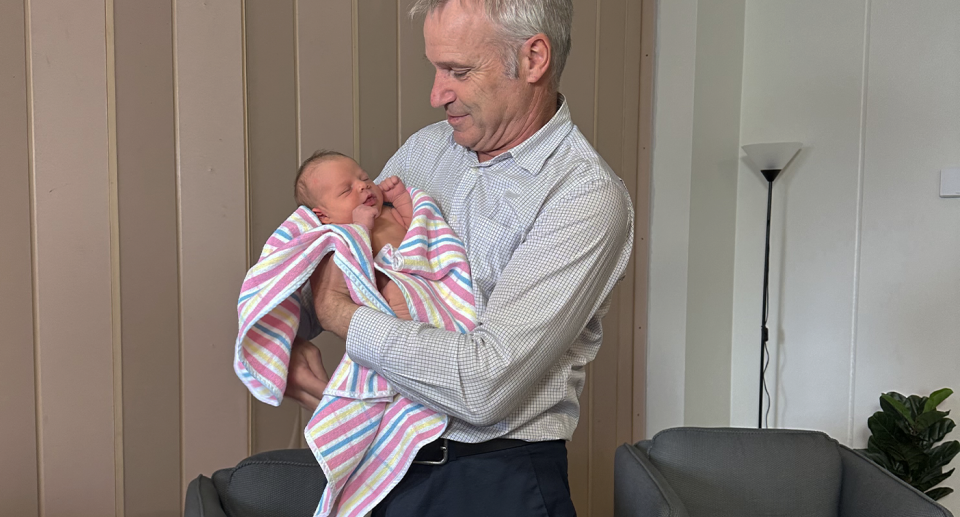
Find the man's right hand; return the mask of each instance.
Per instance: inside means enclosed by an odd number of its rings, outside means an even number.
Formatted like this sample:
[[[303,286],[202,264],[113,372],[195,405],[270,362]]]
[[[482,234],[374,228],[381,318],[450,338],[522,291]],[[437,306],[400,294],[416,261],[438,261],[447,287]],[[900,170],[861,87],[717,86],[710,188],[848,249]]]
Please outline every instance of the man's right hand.
[[[323,367],[320,351],[310,342],[299,337],[294,340],[291,352],[286,389],[284,393],[285,397],[295,400],[303,407],[311,411],[315,411],[319,404],[329,379]]]

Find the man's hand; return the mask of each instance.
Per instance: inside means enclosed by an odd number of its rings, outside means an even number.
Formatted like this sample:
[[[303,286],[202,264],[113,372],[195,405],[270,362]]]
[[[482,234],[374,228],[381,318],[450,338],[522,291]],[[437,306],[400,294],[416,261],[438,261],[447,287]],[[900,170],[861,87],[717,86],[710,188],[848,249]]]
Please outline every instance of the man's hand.
[[[284,396],[295,400],[302,406],[311,411],[315,411],[319,404],[329,379],[323,367],[319,350],[310,342],[299,337],[294,340],[291,352],[287,383]]]
[[[345,339],[353,313],[359,308],[351,299],[343,274],[339,267],[330,260],[333,255],[329,253],[321,262],[310,278],[310,282],[313,293],[314,306],[320,325],[324,330],[332,332],[341,338]]]

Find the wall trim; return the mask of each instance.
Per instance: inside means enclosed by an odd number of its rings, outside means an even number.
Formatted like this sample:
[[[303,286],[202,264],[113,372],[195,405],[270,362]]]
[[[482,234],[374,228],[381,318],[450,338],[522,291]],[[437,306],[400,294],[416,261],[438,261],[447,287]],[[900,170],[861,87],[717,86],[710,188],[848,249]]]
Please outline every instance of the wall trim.
[[[28,177],[30,224],[32,292],[33,338],[34,366],[35,425],[36,439],[38,516],[45,516],[44,464],[42,424],[43,426],[42,411],[40,355],[38,338],[39,332],[39,299],[37,294],[39,289],[38,266],[37,258],[38,246],[36,207],[35,126],[33,96],[32,35],[31,0],[24,0],[25,73],[28,135]]]
[[[122,316],[121,312],[119,208],[117,135],[116,80],[115,26],[114,0],[105,0],[105,31],[107,115],[108,188],[111,276],[111,314],[114,424],[115,501],[115,510],[117,517],[124,516],[124,455],[123,432],[123,388],[122,365]]]
[[[637,170],[637,207],[641,208],[641,199],[646,208],[635,211],[634,267],[635,296],[634,311],[633,398],[633,442],[639,441],[646,438],[647,357],[649,274],[649,243],[652,202],[652,183],[654,120],[654,99],[656,60],[658,4],[656,0],[642,0],[640,66],[638,153]]]

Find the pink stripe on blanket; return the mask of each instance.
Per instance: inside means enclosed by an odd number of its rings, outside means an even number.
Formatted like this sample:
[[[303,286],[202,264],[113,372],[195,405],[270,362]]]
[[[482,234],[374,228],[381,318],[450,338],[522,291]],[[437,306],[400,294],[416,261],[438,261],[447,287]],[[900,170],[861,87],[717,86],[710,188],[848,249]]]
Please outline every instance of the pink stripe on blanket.
[[[423,420],[432,417],[429,413],[420,411],[409,414],[401,427],[403,432],[395,432],[386,443],[377,448],[382,451],[402,451],[399,463],[404,464],[412,461],[412,457],[417,453],[422,446],[436,440],[442,433],[445,427],[439,426],[430,428],[418,434],[416,447],[398,448],[405,437],[403,433],[415,428]],[[367,479],[372,476],[380,466],[374,462],[368,462],[360,467],[359,471],[354,475],[357,480]],[[389,422],[408,409],[412,402],[408,404],[396,404],[384,415],[383,420]],[[363,483],[353,483],[348,485],[341,496],[341,500],[346,500],[352,497],[363,487]],[[357,507],[362,508],[373,502],[378,496],[382,498],[382,494],[369,493]]]

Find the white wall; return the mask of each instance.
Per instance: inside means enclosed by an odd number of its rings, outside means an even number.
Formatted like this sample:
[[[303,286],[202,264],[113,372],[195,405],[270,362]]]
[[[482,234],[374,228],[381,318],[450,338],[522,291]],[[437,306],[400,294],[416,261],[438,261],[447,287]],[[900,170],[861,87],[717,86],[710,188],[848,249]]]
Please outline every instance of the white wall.
[[[647,435],[652,436],[657,430],[683,425],[685,347],[686,343],[687,269],[688,264],[695,63],[696,54],[697,0],[675,0],[661,2],[658,8],[657,55],[655,96],[653,165],[652,176],[647,361]]]
[[[694,89],[694,104],[690,201],[689,252],[687,284],[684,424],[690,426],[728,426],[730,421],[730,370],[716,365],[731,363],[731,348],[733,281],[732,273],[735,263],[735,241],[731,238],[736,228],[742,78],[744,18],[745,0],[714,0],[699,4],[697,19],[696,70]]]
[[[801,140],[805,147],[775,184],[772,234],[770,327],[772,360],[767,379],[774,397],[769,426],[822,430],[846,444],[863,448],[868,434],[865,421],[878,407],[878,394],[889,390],[922,394],[947,385],[959,392],[944,404],[960,418],[960,230],[960,199],[938,198],[939,169],[960,164],[960,6],[956,0],[899,1],[893,0],[747,0],[744,19],[739,144]],[[725,108],[718,101],[692,103],[681,94],[711,72],[702,63],[703,48],[689,34],[703,38],[703,17],[709,5],[661,1],[658,63],[651,246],[648,435],[668,426],[718,420],[695,403],[729,387],[729,421],[710,425],[755,426],[766,182],[733,149],[717,147],[713,160],[698,161],[695,145],[683,146],[699,128],[702,112]],[[698,185],[707,180],[700,170],[730,158],[739,159],[735,226],[708,237],[734,243],[733,267],[712,271],[732,278],[732,296],[727,300],[699,286],[696,249],[709,240],[696,224]],[[712,314],[731,315],[730,334],[708,344],[695,342],[691,327],[698,301],[712,306]],[[711,375],[704,376],[702,358],[718,350],[708,347],[730,347],[730,364],[716,364]],[[940,502],[960,514],[960,496],[953,494]],[[960,489],[960,473],[943,485]],[[721,215],[726,205],[705,208]],[[685,321],[681,331],[669,325],[678,320]],[[683,5],[683,17],[669,15]],[[679,358],[676,347],[684,348],[687,356]],[[674,127],[685,122],[689,134]],[[676,406],[677,387],[684,403]]]

